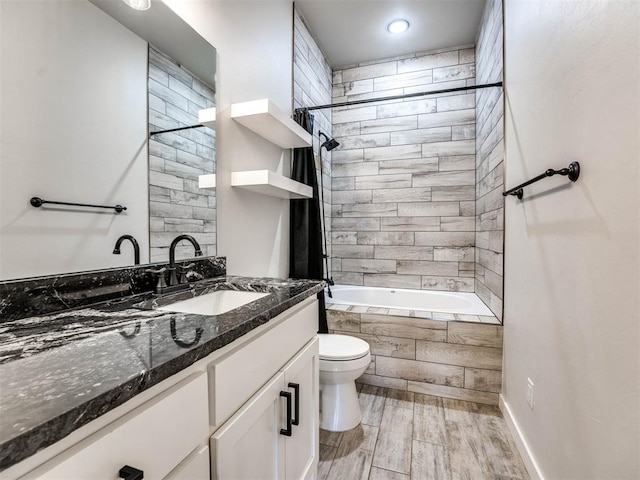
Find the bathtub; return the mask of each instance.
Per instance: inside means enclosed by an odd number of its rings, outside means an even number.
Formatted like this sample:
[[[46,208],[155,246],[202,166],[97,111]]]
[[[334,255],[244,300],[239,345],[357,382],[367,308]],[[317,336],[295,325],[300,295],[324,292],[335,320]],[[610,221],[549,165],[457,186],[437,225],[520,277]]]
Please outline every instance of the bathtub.
[[[473,293],[387,288],[339,285],[331,286],[332,298],[329,297],[325,289],[325,300],[327,304],[351,305],[373,307],[434,312],[469,315],[493,316],[493,314],[477,295]]]

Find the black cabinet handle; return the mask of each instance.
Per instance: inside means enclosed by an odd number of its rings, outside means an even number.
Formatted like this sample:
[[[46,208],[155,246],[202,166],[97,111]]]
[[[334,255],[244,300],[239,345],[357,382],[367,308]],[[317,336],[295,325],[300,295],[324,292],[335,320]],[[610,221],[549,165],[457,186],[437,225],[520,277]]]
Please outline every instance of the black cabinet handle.
[[[280,429],[280,434],[291,437],[292,435],[292,417],[291,396],[291,392],[280,391],[280,396],[285,397],[287,402],[286,406],[287,416],[287,429]]]
[[[292,421],[292,425],[299,425],[299,412],[300,396],[299,392],[300,388],[300,385],[296,383],[288,383],[288,387],[294,389],[294,398],[295,402],[294,411],[294,417]]]
[[[142,480],[144,477],[144,473],[143,471],[127,465],[124,465],[119,471],[119,478],[126,480]]]

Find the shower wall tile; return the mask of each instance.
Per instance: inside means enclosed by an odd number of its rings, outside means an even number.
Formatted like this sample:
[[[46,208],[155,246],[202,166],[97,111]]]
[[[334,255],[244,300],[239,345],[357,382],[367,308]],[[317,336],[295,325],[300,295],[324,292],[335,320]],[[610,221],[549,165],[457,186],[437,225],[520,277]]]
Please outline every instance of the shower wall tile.
[[[404,160],[383,160],[378,163],[379,170],[378,170],[381,175],[386,174],[392,175],[393,174],[407,173],[416,174],[424,174],[438,171],[438,157],[432,157],[430,158],[423,158]]]
[[[402,274],[436,275],[437,276],[458,276],[458,262],[426,261],[404,260],[397,261],[397,273]]]
[[[360,128],[359,132],[349,133],[351,135],[356,135],[361,134],[400,131],[413,129],[417,128],[418,120],[415,115],[404,117],[397,115],[378,114],[376,120],[372,120],[360,122]],[[377,107],[377,111],[380,112],[383,107]],[[399,108],[395,105],[393,105],[394,109]],[[340,128],[338,124],[336,128]]]
[[[411,145],[403,145],[374,148],[369,148],[364,150],[364,161],[392,160],[409,159],[421,158],[422,154],[422,150],[421,145],[417,144]]]
[[[348,258],[341,258],[344,257],[348,257],[352,259],[363,258],[374,258],[374,250],[373,246],[367,245],[336,244],[334,244],[334,256],[338,257],[344,262]]]
[[[332,218],[332,229],[338,231],[342,230],[347,231],[358,231],[358,238],[363,232],[372,231],[380,231],[380,218]]]
[[[475,108],[475,94],[471,93],[472,94],[465,94],[446,97],[442,97],[437,99],[437,111],[442,112],[456,110],[471,109]]]
[[[468,109],[452,111],[438,112],[431,114],[418,115],[418,128],[429,128],[441,126],[455,126],[465,124],[475,124],[475,108],[470,108]]]
[[[422,289],[431,290],[446,291],[469,292],[474,292],[474,279],[458,275],[457,277],[448,277],[426,276],[422,276]]]
[[[334,164],[332,168],[332,175],[336,177],[354,177],[358,175],[378,175],[378,162],[359,162],[361,163],[339,164]]]
[[[353,149],[349,150],[344,150],[340,151],[332,152],[332,163],[335,164],[343,163],[362,162],[364,158],[364,150],[355,144],[358,140],[352,142]],[[355,140],[361,137],[353,137]]]
[[[333,110],[333,131],[341,145],[332,154],[332,229],[345,235],[332,236],[334,266],[339,264],[341,281],[367,285],[406,288],[434,288],[440,290],[473,291],[475,268],[474,234],[476,226],[476,94],[462,92],[388,101],[373,105],[342,107]],[[333,100],[337,102],[466,86],[473,83],[475,74],[475,47],[467,45],[461,47],[421,53],[342,69],[333,74]],[[483,139],[488,150],[500,140],[494,136]],[[494,121],[498,112],[487,111],[484,115],[488,122]],[[486,217],[484,223],[496,222],[495,218]],[[434,257],[434,247],[440,249],[438,257]],[[493,177],[489,177],[485,183],[487,189]]]
[[[389,189],[377,190],[372,192],[372,201],[377,203],[380,202],[399,202],[397,203],[424,201],[430,201],[432,196],[432,188],[412,188],[410,189]],[[427,165],[430,165],[430,159],[425,159]],[[394,160],[388,162],[398,162]],[[418,170],[421,171],[422,167]]]
[[[389,62],[384,62],[351,68],[335,72],[341,76],[342,82],[351,82],[366,78],[374,78],[389,75],[397,74],[397,61],[391,61]]]
[[[391,145],[419,144],[435,142],[450,141],[452,138],[452,131],[451,127],[436,127],[434,128],[430,128],[397,132],[391,133],[390,138]]]
[[[372,191],[344,190],[340,191],[336,191],[332,194],[336,196],[335,200],[337,204],[332,207],[338,207],[342,204],[347,204],[370,203],[372,199]],[[351,177],[350,179],[352,183],[355,189],[355,178]],[[334,211],[340,209],[338,208],[334,208]]]
[[[298,11],[294,7],[294,53],[293,78],[294,108],[298,108],[315,105],[332,103],[332,85],[334,76],[332,70],[319,46],[313,38]],[[323,151],[322,155],[324,175],[323,180],[324,216],[321,220],[326,230],[327,240],[327,254],[331,256],[331,201],[333,176],[332,169],[334,151],[330,152]],[[321,141],[319,135],[320,131],[332,136],[332,113],[330,109],[312,111],[314,123],[313,138],[313,148],[316,158],[316,173],[319,183],[320,179],[320,161],[319,156]],[[342,153],[342,162],[360,161],[357,157],[357,153]],[[359,84],[354,88],[359,89],[366,88],[365,84]]]
[[[459,202],[432,202],[403,203],[398,205],[398,214],[403,217],[420,216],[429,216],[436,217],[458,215],[460,214]]]
[[[397,204],[393,203],[363,203],[359,204],[342,205],[335,210],[335,215],[343,217],[364,217],[368,216],[377,217],[397,217]]]
[[[467,232],[415,232],[415,244],[418,245],[441,246],[450,247],[450,246],[459,247],[470,247],[474,245],[475,241],[475,235],[473,231]]]
[[[413,58],[403,59],[398,61],[398,72],[401,73],[425,70],[458,64],[459,60],[459,51],[456,50],[446,52],[433,54],[427,54]]]
[[[438,165],[440,171],[456,171],[473,170],[475,173],[475,155],[463,155],[459,156],[448,156],[438,157],[439,159]],[[461,127],[453,127],[453,129],[459,128]]]
[[[216,255],[216,191],[195,189],[191,185],[197,185],[199,175],[215,172],[215,132],[207,127],[202,129],[155,135],[149,141],[149,208],[150,252],[152,261],[166,259],[171,241],[180,233],[188,233],[194,236],[201,246],[205,255]],[[198,124],[197,109],[214,106],[215,92],[197,79],[171,59],[150,45],[149,50],[149,131],[154,131]],[[176,250],[176,258],[189,258],[193,256],[193,247],[181,247]],[[197,105],[195,112],[190,109],[191,104]]]
[[[370,189],[403,188],[410,188],[412,184],[412,174],[400,174],[396,175],[388,175],[368,176],[356,177],[356,190],[365,189],[372,190]]]
[[[361,259],[342,259],[342,266],[346,271],[368,273],[390,273],[396,271],[396,260],[383,260]]]
[[[355,136],[353,135],[345,136],[341,137],[334,134],[336,139],[342,146],[344,150],[334,152],[332,160],[335,162],[340,156],[339,154],[345,152],[351,152],[351,149],[369,148],[383,146],[389,146],[391,142],[390,134],[387,131],[382,133],[363,134]],[[363,158],[362,155],[356,157],[360,162]]]
[[[364,286],[399,288],[414,289],[421,289],[421,277],[414,275],[384,274],[364,274]]]
[[[433,254],[435,261],[444,261],[473,262],[475,254],[475,247],[434,247]]]
[[[402,258],[408,260],[434,260],[434,249],[430,247],[400,246],[376,246],[374,254],[375,258],[390,259]]]
[[[381,218],[381,230],[384,231],[440,231],[440,217],[394,217],[390,218]]]
[[[386,118],[397,119],[403,116],[412,116],[411,118],[403,119],[407,124],[412,124],[413,128],[417,128],[417,119],[414,115],[433,113],[437,111],[437,99],[425,99],[421,100],[415,100],[392,104],[377,106],[377,117],[382,119]],[[372,123],[375,121],[371,121],[368,123]]]
[[[342,245],[346,244],[353,245],[357,244],[357,232],[331,232],[331,240],[333,244],[342,244]]]
[[[476,91],[476,169],[477,173],[476,194],[476,255],[475,292],[484,301],[498,318],[502,319],[503,277],[503,264],[502,260],[504,221],[504,198],[501,194],[504,188],[503,160],[504,156],[503,139],[503,122],[504,100],[501,89],[495,88]],[[502,63],[503,51],[502,0],[487,0],[477,39],[476,57],[477,79],[481,84],[502,81],[503,67]]]

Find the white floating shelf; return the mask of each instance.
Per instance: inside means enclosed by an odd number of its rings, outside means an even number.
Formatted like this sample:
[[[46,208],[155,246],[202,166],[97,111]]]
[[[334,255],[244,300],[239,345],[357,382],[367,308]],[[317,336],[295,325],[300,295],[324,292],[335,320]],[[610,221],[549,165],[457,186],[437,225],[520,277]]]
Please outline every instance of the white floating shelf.
[[[303,128],[270,101],[267,97],[264,99],[239,103],[235,103],[231,105],[231,118],[245,126],[269,141],[283,148],[295,148],[312,146],[312,136]]]
[[[258,193],[279,198],[288,199],[312,198],[313,192],[312,187],[299,182],[295,181],[269,170],[256,170],[254,171],[244,171],[232,172],[231,177],[231,186],[246,189]]]
[[[210,128],[215,129],[216,115],[216,107],[211,107],[213,108],[202,109],[198,111],[198,119],[199,123],[205,126]]]
[[[203,174],[205,175],[201,175],[198,177],[199,183],[199,188],[204,189],[209,189],[216,188],[216,174]]]

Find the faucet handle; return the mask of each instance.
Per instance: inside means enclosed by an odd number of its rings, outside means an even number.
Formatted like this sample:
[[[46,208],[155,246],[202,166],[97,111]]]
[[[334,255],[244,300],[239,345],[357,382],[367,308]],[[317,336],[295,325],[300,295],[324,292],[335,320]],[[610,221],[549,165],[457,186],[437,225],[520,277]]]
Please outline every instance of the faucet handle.
[[[153,274],[157,280],[156,285],[154,291],[156,293],[162,293],[167,287],[166,279],[164,275],[168,268],[164,267],[159,269],[144,269],[145,272]]]
[[[180,273],[179,280],[179,284],[187,283],[188,282],[187,275],[188,271],[195,266],[195,263],[191,263],[187,265],[177,265],[177,269],[178,269]]]

